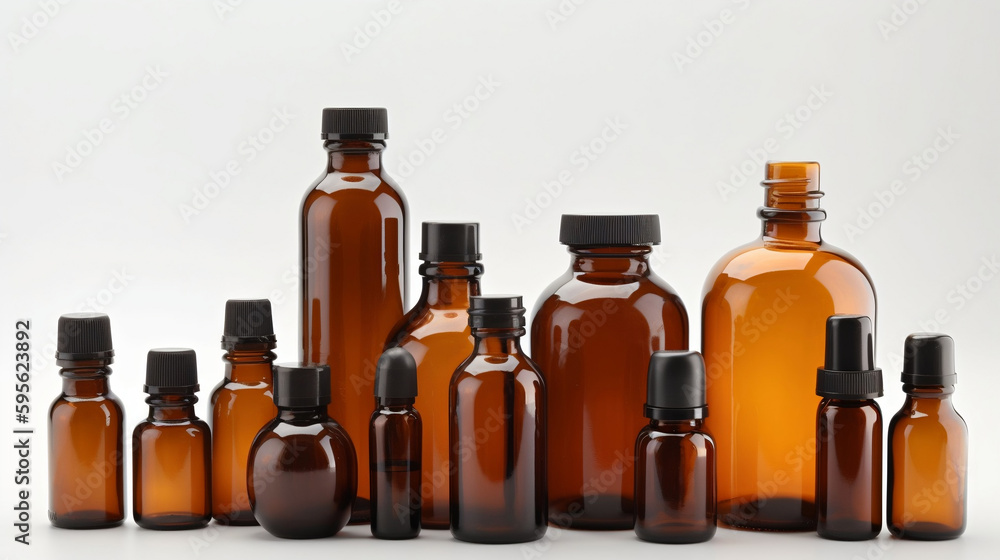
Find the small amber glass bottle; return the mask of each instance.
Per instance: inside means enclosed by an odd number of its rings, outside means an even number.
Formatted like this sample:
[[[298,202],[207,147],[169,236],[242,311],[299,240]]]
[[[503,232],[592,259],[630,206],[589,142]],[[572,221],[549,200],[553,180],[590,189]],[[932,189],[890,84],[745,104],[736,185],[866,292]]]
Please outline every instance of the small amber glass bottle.
[[[636,477],[635,533],[640,539],[651,542],[677,544],[703,542],[712,538],[716,531],[716,473],[714,441],[704,428],[704,419],[707,415],[704,362],[700,354],[692,351],[669,352],[660,351],[653,354],[649,362],[645,416],[651,421],[639,433],[635,443]]]
[[[882,529],[882,420],[880,408],[874,399],[882,396],[882,371],[874,366],[874,344],[871,320],[867,316],[835,315],[827,319],[825,363],[817,372],[816,393],[821,397],[816,420],[816,494],[817,532],[820,537],[835,540],[857,541],[875,538]]]
[[[403,348],[390,348],[383,353],[377,365],[375,384],[376,409],[371,418],[369,434],[371,489],[371,533],[377,538],[394,540],[414,538],[420,533],[421,500],[420,496],[422,437],[421,418],[413,406],[417,392],[417,366],[412,356]]]
[[[133,466],[133,517],[137,525],[145,529],[174,530],[204,527],[211,520],[211,438],[209,425],[196,417],[194,406],[198,399],[195,395],[199,388],[197,377],[197,362],[194,350],[179,348],[152,349],[147,355],[146,383],[143,390],[148,393],[149,417],[137,425],[132,436]]]
[[[357,459],[351,438],[339,424],[328,416],[327,409],[330,399],[330,375],[328,366],[321,364],[277,364],[273,370],[273,386],[274,402],[278,410],[277,416],[260,431],[251,447],[248,464],[248,490],[251,506],[258,523],[271,534],[281,538],[300,539],[327,537],[337,533],[348,523],[357,491]]]
[[[908,336],[904,348],[903,389],[907,396],[901,409],[892,419],[888,428],[888,453],[887,525],[892,535],[900,538],[919,540],[945,540],[959,537],[966,529],[968,434],[966,423],[954,408],[952,397],[958,379],[955,370],[954,343],[951,337],[941,334],[921,333]]]
[[[108,379],[114,354],[111,336],[110,321],[107,315],[94,313],[73,313],[59,317],[56,359],[62,378],[62,392],[53,402],[49,411],[49,518],[53,526],[70,529],[86,529],[112,527],[122,524],[125,516],[124,497],[124,410],[121,402],[111,390]]]

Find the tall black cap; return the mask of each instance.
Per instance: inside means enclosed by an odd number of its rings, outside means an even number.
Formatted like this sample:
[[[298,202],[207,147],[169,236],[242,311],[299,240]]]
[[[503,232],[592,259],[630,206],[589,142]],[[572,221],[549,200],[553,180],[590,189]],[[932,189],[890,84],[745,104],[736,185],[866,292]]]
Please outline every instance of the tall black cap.
[[[472,328],[511,328],[516,329],[523,328],[526,324],[522,295],[489,295],[487,296],[474,296],[470,297],[469,318],[469,323]]]
[[[561,221],[559,242],[566,245],[595,246],[626,246],[659,244],[661,240],[659,218],[656,214],[637,215],[566,215],[562,216]]]
[[[322,364],[309,364],[288,363],[273,365],[273,400],[276,406],[288,408],[308,408],[327,406],[331,399],[330,370],[329,366]]]
[[[222,348],[231,349],[235,344],[258,343],[269,343],[274,344],[276,340],[273,325],[271,303],[268,299],[246,300],[236,300],[232,299],[226,301],[224,330],[222,340]]]
[[[825,366],[817,369],[816,393],[820,396],[848,400],[866,400],[883,396],[882,370],[874,366],[874,340],[871,320],[867,316],[857,315],[832,315],[826,321]]]
[[[385,108],[324,108],[322,115],[322,137],[326,139],[359,140],[383,140],[388,138],[388,127],[387,112]]]
[[[57,350],[56,355],[57,365],[68,366],[74,361],[93,360],[104,360],[112,364],[114,354],[111,335],[110,320],[108,315],[100,313],[72,313],[60,316],[57,327]]]
[[[412,355],[406,350],[400,347],[394,347],[383,352],[378,361],[376,369],[374,393],[377,398],[398,399],[407,399],[412,402],[417,394],[417,364]]]
[[[147,355],[146,380],[144,387],[145,392],[151,394],[193,394],[199,390],[196,355],[194,350],[185,348],[159,348],[150,350]]]
[[[421,260],[429,262],[473,262],[483,259],[479,249],[479,223],[471,223],[423,222],[421,229],[421,251],[418,256]]]
[[[935,386],[949,386],[957,383],[957,374],[955,370],[955,359],[954,340],[948,335],[933,333],[914,333],[907,337],[904,344],[904,365],[901,380],[904,384]]]
[[[657,351],[652,354],[649,362],[647,378],[647,398],[644,412],[647,418],[661,420],[685,420],[706,418],[708,414],[705,387],[705,368],[703,359],[700,353],[695,351]]]

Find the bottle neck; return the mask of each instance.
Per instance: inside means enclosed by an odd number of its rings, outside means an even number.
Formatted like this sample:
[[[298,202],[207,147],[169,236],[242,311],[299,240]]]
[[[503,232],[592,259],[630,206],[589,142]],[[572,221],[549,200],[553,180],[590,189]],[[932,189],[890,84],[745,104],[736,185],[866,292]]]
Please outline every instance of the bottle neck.
[[[669,433],[690,433],[703,431],[704,427],[704,419],[674,420],[663,420],[651,419],[649,425],[653,429],[657,431]]]
[[[902,408],[912,413],[935,414],[942,410],[954,410],[952,395],[955,389],[954,385],[942,386],[917,386],[909,384],[903,384],[903,390],[907,395]]]
[[[272,350],[276,345],[269,343],[255,343],[253,344],[236,344],[226,352],[223,358],[225,362],[225,376],[228,381],[245,384],[270,383],[272,379],[272,366],[276,356]]]
[[[420,273],[423,277],[422,291],[418,305],[443,309],[459,309],[464,311],[468,309],[471,296],[480,295],[480,278],[483,272],[483,268],[481,264],[475,262],[457,263],[434,263],[424,262],[420,268]]]
[[[278,406],[278,420],[292,424],[312,424],[327,421],[329,418],[326,407],[282,407]]]
[[[415,400],[411,398],[385,398],[377,397],[376,400],[378,409],[393,412],[402,412],[410,410],[413,407]]]
[[[474,341],[474,354],[483,355],[514,355],[523,354],[520,344],[520,339],[525,333],[525,328],[472,328],[472,334]]]
[[[611,274],[641,277],[649,275],[651,271],[649,257],[652,251],[652,247],[647,245],[641,246],[584,247],[578,246],[569,246],[569,251],[571,255],[571,270],[576,273],[599,274]]]
[[[324,149],[328,152],[327,173],[341,172],[346,173],[366,173],[373,172],[380,173],[382,168],[382,153],[386,144],[382,141],[342,140],[325,140]]]
[[[62,378],[62,390],[65,396],[86,398],[106,395],[111,392],[107,376],[113,373],[107,362],[95,361],[63,368],[59,371]]]
[[[765,205],[758,209],[758,216],[762,221],[762,237],[765,242],[785,243],[818,244],[822,242],[821,233],[821,224],[827,215],[820,207],[820,200],[824,193],[818,189],[818,180],[769,179],[761,182],[765,189]]]
[[[192,394],[188,395],[170,394],[151,394],[146,398],[146,402],[150,405],[148,419],[151,421],[175,421],[192,420],[196,418],[194,405],[198,400],[197,396]]]

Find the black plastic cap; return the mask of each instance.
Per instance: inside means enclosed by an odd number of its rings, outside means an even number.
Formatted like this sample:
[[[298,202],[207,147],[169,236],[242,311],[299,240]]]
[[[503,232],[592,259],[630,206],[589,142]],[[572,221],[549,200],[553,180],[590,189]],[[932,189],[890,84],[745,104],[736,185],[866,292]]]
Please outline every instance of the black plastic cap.
[[[276,343],[276,338],[273,325],[271,303],[266,298],[256,300],[227,300],[225,310],[225,318],[222,345],[223,349],[231,349],[235,344],[258,343]]]
[[[562,215],[559,240],[563,245],[592,246],[621,246],[654,245],[659,244],[661,240],[659,218],[656,214],[649,215]]]
[[[276,406],[287,408],[314,408],[327,406],[331,399],[330,370],[329,366],[321,364],[309,364],[288,363],[273,365],[273,400]]]
[[[699,419],[707,417],[705,370],[704,360],[698,351],[656,351],[650,358],[647,377],[647,397],[644,412],[647,418],[661,420],[684,420]]]
[[[423,222],[421,228],[421,251],[418,256],[421,260],[429,262],[475,262],[481,260],[482,256],[479,250],[479,223],[471,223]]]
[[[525,312],[522,295],[489,295],[487,296],[474,296],[470,297],[469,318],[469,323],[472,328],[498,328],[521,329],[526,325]]]
[[[374,393],[377,398],[388,399],[403,399],[413,401],[417,395],[417,364],[412,355],[406,350],[399,347],[389,349],[382,353],[377,363],[374,388]]]
[[[867,316],[857,315],[833,315],[826,320],[825,366],[817,369],[816,395],[844,400],[866,400],[883,396],[882,370],[874,366],[874,338],[871,320]]]
[[[74,361],[97,360],[104,360],[112,364],[114,354],[111,335],[110,320],[108,315],[99,313],[73,313],[60,316],[57,327],[57,350],[56,355],[57,365],[68,366]]]
[[[359,140],[384,140],[388,138],[388,125],[387,112],[385,108],[324,108],[322,115],[322,137],[326,139]]]
[[[150,350],[147,355],[146,377],[144,391],[149,394],[193,394],[199,390],[196,354],[194,350],[185,348],[161,348]]]
[[[955,356],[954,341],[950,336],[936,333],[914,333],[907,337],[904,344],[904,364],[901,381],[906,384],[921,386],[948,386],[957,384],[957,374],[955,370]]]

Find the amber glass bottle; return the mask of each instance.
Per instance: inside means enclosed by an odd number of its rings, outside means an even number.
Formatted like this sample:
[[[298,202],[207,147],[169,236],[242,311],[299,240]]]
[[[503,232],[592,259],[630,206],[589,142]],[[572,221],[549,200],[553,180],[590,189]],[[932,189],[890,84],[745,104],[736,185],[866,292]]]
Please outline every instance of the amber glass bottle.
[[[247,494],[247,460],[253,439],[262,427],[275,417],[277,411],[272,400],[272,365],[276,355],[272,352],[276,345],[270,300],[227,300],[226,305],[222,348],[227,351],[223,357],[225,364],[224,379],[216,386],[211,395],[213,517],[220,523],[231,525],[256,525]]]
[[[815,529],[815,417],[819,399],[815,394],[815,368],[824,361],[823,328],[828,317],[841,312],[875,317],[876,297],[868,273],[852,256],[823,242],[819,230],[826,213],[820,209],[819,164],[810,162],[768,162],[765,182],[765,205],[757,211],[763,223],[762,237],[725,255],[710,272],[704,287],[702,332],[703,356],[706,363],[708,404],[712,413],[706,424],[716,441],[718,453],[718,522],[733,528],[784,531]]]
[[[703,542],[712,538],[716,531],[716,485],[715,444],[703,425],[708,412],[706,405],[704,362],[698,352],[657,352],[650,358],[645,416],[651,420],[639,433],[635,443],[636,477],[635,533],[640,539],[651,542],[675,544]]]
[[[403,348],[391,348],[383,353],[377,365],[375,385],[376,409],[371,418],[369,436],[370,440],[371,502],[371,532],[376,538],[393,540],[414,538],[419,535],[421,510],[420,485],[421,481],[422,425],[420,416],[413,406],[417,392],[417,366],[412,356]]]
[[[874,366],[874,338],[870,319],[864,316],[850,315],[835,315],[827,319],[825,365],[817,370],[816,393],[821,397],[816,420],[816,506],[818,535],[826,539],[851,541],[873,539],[880,533],[882,525],[882,421],[880,408],[874,399],[882,396],[882,371]]]
[[[634,441],[644,422],[639,412],[645,401],[647,366],[652,353],[661,350],[686,350],[688,346],[688,320],[684,305],[671,287],[650,269],[651,246],[661,241],[657,215],[609,216],[563,215],[559,242],[569,246],[570,266],[566,273],[549,285],[538,300],[531,330],[531,351],[545,378],[549,394],[549,460],[548,464],[549,520],[555,527],[579,529],[633,529],[634,502]]]
[[[331,400],[327,412],[338,419],[354,441],[361,457],[368,457],[368,422],[374,407],[372,395],[376,363],[391,330],[401,318],[406,306],[407,204],[402,192],[382,168],[382,155],[388,135],[386,109],[371,108],[328,108],[323,111],[322,137],[328,156],[326,169],[306,194],[301,207],[300,263],[301,267],[301,361],[328,364],[331,371]],[[369,471],[363,468],[359,474],[359,492],[351,522],[369,520]]]
[[[451,533],[459,540],[477,543],[515,543],[536,540],[545,535],[547,520],[546,460],[546,388],[538,368],[520,347],[520,339],[525,333],[525,312],[521,296],[472,296],[469,311],[469,320],[475,343],[472,353],[455,371],[450,384],[450,503]]]
[[[62,378],[62,392],[53,402],[49,411],[49,518],[53,526],[70,529],[86,529],[118,526],[124,521],[124,411],[120,399],[111,391],[108,380],[114,355],[109,318],[106,314],[88,313],[73,313],[59,317],[56,359]]]
[[[195,350],[179,348],[151,349],[147,355],[146,381],[144,388],[149,406],[149,417],[137,425],[132,435],[133,467],[133,517],[137,525],[145,529],[174,530],[204,527],[211,519],[211,438],[209,426],[195,415],[194,406],[198,399],[195,395],[199,389]]]
[[[887,523],[891,534],[899,538],[919,540],[945,540],[959,537],[966,529],[968,431],[964,420],[953,407],[952,396],[958,379],[955,371],[954,342],[951,337],[941,334],[921,333],[907,336],[904,349],[903,389],[907,396],[901,409],[892,419],[888,428],[888,462]]]
[[[333,536],[348,523],[357,490],[357,460],[352,440],[344,429],[326,413],[330,397],[330,378],[328,366],[321,364],[279,364],[274,366],[273,381],[274,402],[278,410],[277,416],[260,431],[252,444],[248,464],[248,490],[251,506],[257,522],[271,534],[281,538],[300,539]]]
[[[467,316],[470,298],[480,293],[480,278],[483,272],[478,237],[478,223],[436,223],[424,222],[422,226],[422,241],[420,273],[423,277],[422,293],[414,308],[408,312],[390,338],[387,348],[398,346],[408,351],[417,361],[419,393],[416,398],[415,408],[420,411],[423,424],[422,447],[421,517],[423,528],[444,529],[449,528],[449,435],[448,406],[449,384],[454,371],[469,355],[474,347]]]

